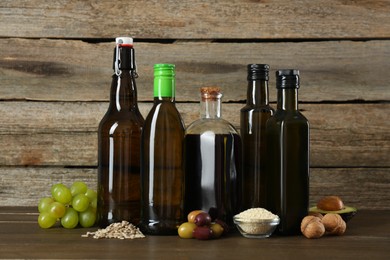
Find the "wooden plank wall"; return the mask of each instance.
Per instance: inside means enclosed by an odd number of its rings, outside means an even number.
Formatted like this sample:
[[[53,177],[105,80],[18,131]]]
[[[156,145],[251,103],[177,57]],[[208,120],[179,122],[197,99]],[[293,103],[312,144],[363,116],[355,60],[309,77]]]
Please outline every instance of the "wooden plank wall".
[[[0,7],[0,205],[35,206],[39,198],[48,194],[49,186],[56,182],[70,183],[75,180],[83,180],[95,188],[97,157],[97,126],[107,108],[112,70],[113,41],[116,36],[128,35],[134,37],[139,76],[138,91],[141,111],[145,117],[152,105],[152,68],[154,63],[169,62],[177,65],[177,105],[187,125],[198,117],[198,88],[205,85],[220,85],[224,92],[223,116],[239,127],[239,110],[246,100],[246,63],[267,63],[271,65],[270,98],[274,107],[276,95],[274,71],[279,68],[296,68],[301,70],[302,85],[299,93],[300,107],[311,123],[311,204],[324,195],[337,194],[348,204],[363,209],[390,209],[390,136],[389,132],[390,92],[390,0],[300,0],[294,1],[272,0],[133,1],[1,0]]]

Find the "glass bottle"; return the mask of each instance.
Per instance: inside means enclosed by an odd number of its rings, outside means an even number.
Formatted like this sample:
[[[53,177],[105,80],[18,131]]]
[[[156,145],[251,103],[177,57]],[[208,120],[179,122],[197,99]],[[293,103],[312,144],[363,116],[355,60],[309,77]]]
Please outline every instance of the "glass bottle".
[[[177,235],[177,228],[182,223],[183,215],[183,198],[182,191],[184,174],[183,171],[183,162],[182,158],[183,154],[184,123],[175,105],[175,65],[171,64],[154,64],[154,104],[145,121],[141,142],[141,180],[142,190],[141,200],[142,206],[140,227],[143,232],[154,235]]]
[[[221,99],[222,95],[218,87],[205,87],[201,89],[201,118],[192,123],[186,130],[184,142],[185,180],[184,213],[187,214],[193,210],[203,210],[210,213],[213,218],[218,218],[233,226],[233,216],[238,213],[238,205],[240,201],[239,194],[240,194],[238,181],[241,173],[241,139],[235,128],[227,121],[221,118]]]
[[[242,210],[259,207],[266,208],[266,183],[265,179],[266,174],[265,170],[267,149],[266,148],[266,136],[265,129],[267,120],[273,115],[274,111],[269,104],[268,80],[269,78],[269,65],[263,64],[249,64],[247,67],[247,78],[248,84],[246,105],[240,110],[240,133],[243,144],[242,157],[243,170],[242,179]]]
[[[144,120],[138,108],[137,101],[136,76],[135,55],[132,38],[126,37],[118,37],[116,40],[116,47],[114,51],[114,66],[115,72],[112,77],[109,108],[98,126],[98,181],[97,222],[99,226],[104,227],[112,223],[126,220],[135,224],[138,223],[140,215],[140,154],[139,149],[140,145],[141,133]]]
[[[276,74],[277,102],[277,109],[274,115],[267,121],[266,130],[268,140],[267,144],[269,159],[267,162],[267,191],[268,195],[267,200],[268,209],[279,216],[281,221],[277,228],[279,234],[289,235],[290,234],[300,234],[300,222],[308,213],[309,191],[309,124],[307,119],[299,112],[298,107],[299,70],[278,70]]]

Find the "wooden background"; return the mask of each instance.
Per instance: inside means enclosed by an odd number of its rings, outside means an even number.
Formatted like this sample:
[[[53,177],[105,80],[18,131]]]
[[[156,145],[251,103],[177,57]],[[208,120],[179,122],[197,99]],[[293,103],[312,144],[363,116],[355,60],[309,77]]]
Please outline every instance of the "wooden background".
[[[1,0],[0,8],[0,205],[34,206],[41,197],[49,194],[50,185],[57,182],[70,184],[75,180],[83,180],[95,188],[97,157],[97,126],[107,108],[112,70],[112,56],[115,36],[134,36],[139,76],[137,83],[141,111],[145,117],[152,106],[152,71],[154,63],[167,62],[177,64],[177,105],[187,125],[198,117],[198,88],[205,85],[220,85],[224,91],[223,117],[239,127],[239,110],[246,100],[246,63],[267,63],[271,65],[270,98],[274,108],[276,96],[274,71],[280,68],[298,68],[301,72],[300,107],[311,123],[311,204],[321,196],[334,194],[341,196],[346,204],[363,209],[390,209],[390,134],[389,130],[390,94],[390,0],[300,0],[296,1],[270,0],[193,1],[185,0],[155,1],[133,1]]]

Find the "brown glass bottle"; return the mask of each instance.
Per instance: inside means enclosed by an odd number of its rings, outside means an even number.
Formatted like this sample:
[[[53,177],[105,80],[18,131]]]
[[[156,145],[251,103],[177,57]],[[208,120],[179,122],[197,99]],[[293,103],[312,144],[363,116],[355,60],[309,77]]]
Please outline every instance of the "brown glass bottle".
[[[121,37],[116,39],[117,46],[114,53],[114,64],[115,72],[112,79],[109,108],[100,123],[98,130],[98,185],[97,220],[99,226],[104,227],[112,223],[124,220],[137,224],[140,216],[140,141],[142,128],[144,120],[138,109],[136,84],[135,80],[136,74],[134,51],[131,38],[125,37]]]
[[[276,74],[277,100],[277,109],[273,117],[267,121],[266,130],[268,140],[267,145],[268,154],[267,169],[267,209],[280,216],[280,223],[277,228],[278,233],[283,235],[300,234],[300,222],[308,213],[309,191],[309,124],[307,119],[298,111],[299,70],[278,70]]]
[[[240,201],[239,179],[241,172],[241,139],[233,125],[221,117],[221,99],[222,95],[218,87],[206,87],[201,89],[201,118],[193,122],[186,130],[184,145],[185,175],[185,182],[184,211],[185,215],[194,210],[203,210],[210,213],[214,218],[218,218],[233,226],[233,216],[238,213],[238,209]]]
[[[140,228],[144,233],[154,235],[177,235],[177,229],[183,220],[183,192],[182,192],[184,177],[182,155],[184,132],[184,124],[180,115],[175,105],[175,66],[172,64],[154,64],[154,104],[146,119],[142,133],[141,150],[141,187],[142,192],[141,199],[142,207]]]
[[[266,156],[267,152],[266,145],[267,140],[265,130],[267,120],[273,115],[274,111],[269,104],[268,82],[269,74],[269,65],[263,64],[249,64],[247,67],[247,78],[248,84],[246,105],[240,110],[240,133],[243,144],[242,157],[243,168],[242,181],[242,210],[258,207],[266,208],[266,182],[264,178],[266,177],[265,166],[267,162]]]

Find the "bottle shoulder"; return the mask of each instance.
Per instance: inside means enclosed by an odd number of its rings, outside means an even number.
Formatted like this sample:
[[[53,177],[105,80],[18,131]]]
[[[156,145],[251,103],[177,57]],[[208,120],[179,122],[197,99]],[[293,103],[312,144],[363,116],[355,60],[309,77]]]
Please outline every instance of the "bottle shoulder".
[[[122,125],[137,125],[141,127],[144,123],[145,120],[139,110],[133,111],[112,111],[108,110],[100,122],[99,126],[106,125],[111,125],[115,123]]]
[[[146,117],[144,127],[149,128],[153,127],[152,125],[158,128],[159,127],[165,128],[169,126],[169,128],[176,125],[176,126],[184,131],[184,122],[181,116],[174,103],[170,102],[162,102],[160,103],[155,103]]]
[[[247,106],[242,107],[240,111],[240,112],[244,114],[247,113],[267,113],[272,115],[276,112],[275,111],[271,106],[267,105],[255,105],[257,106],[249,105],[245,105]]]
[[[309,122],[305,116],[300,112],[299,111],[295,111],[277,110],[273,116],[267,121],[267,125],[273,124],[284,125],[293,125],[291,124],[309,126]]]
[[[234,126],[226,120],[225,120],[221,118],[213,119],[203,118],[197,120],[190,124],[186,130],[186,134],[201,134],[208,131],[211,131],[217,134],[238,134],[238,132]]]
[[[242,112],[247,111],[276,111],[268,104],[258,104],[260,105],[252,104],[246,104],[246,105],[242,107],[240,111]]]

